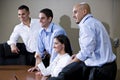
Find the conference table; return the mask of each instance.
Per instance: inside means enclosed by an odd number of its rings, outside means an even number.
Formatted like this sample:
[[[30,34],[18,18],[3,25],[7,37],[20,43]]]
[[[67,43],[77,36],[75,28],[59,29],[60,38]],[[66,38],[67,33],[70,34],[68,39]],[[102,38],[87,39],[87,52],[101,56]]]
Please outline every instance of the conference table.
[[[40,80],[41,78],[41,76],[40,75],[36,75],[36,72],[29,72],[27,71],[30,67],[31,69],[31,66],[21,65],[7,65],[1,66],[0,64],[0,80]]]

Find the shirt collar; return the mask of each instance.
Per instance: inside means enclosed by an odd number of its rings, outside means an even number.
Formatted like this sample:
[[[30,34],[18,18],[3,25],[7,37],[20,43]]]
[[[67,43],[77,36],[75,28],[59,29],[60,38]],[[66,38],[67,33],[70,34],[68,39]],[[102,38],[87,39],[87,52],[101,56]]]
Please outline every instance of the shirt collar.
[[[84,23],[89,17],[93,17],[93,15],[91,14],[87,14],[81,21],[78,25],[80,25]]]
[[[53,27],[54,23],[50,23],[49,27],[45,30],[47,32],[52,32]],[[44,30],[44,28],[42,29]]]
[[[31,19],[30,22],[30,27],[32,23],[34,23],[32,19],[33,18],[29,18]],[[23,22],[21,22],[20,25],[24,26]]]

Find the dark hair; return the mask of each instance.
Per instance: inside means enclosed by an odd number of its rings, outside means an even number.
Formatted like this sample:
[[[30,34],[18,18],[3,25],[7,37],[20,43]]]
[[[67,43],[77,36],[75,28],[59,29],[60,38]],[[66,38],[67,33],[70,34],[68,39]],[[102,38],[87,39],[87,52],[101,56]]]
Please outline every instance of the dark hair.
[[[69,54],[71,56],[72,54],[72,50],[70,42],[67,36],[66,36],[62,34],[56,36],[53,38],[55,38],[60,42],[65,45],[65,52]]]
[[[18,7],[18,10],[24,9],[29,12],[29,7],[25,5],[22,5]]]
[[[40,13],[44,13],[48,18],[51,17],[53,18],[53,13],[51,9],[45,8],[46,9],[42,9],[40,12]]]

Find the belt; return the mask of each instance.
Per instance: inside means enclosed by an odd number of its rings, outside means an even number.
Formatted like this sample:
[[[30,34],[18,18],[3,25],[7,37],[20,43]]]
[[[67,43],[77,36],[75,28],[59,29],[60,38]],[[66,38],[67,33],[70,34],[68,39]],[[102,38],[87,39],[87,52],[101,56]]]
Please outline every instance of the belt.
[[[115,61],[111,62],[110,62],[103,65],[104,66],[108,66],[113,64],[117,64],[116,63]]]
[[[27,52],[32,55],[36,53],[37,52]]]

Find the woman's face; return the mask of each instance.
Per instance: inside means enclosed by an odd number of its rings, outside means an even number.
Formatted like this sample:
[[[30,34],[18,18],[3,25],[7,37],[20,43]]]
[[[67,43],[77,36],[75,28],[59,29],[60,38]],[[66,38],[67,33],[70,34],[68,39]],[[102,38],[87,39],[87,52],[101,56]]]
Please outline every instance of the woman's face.
[[[54,38],[54,43],[53,47],[54,49],[57,53],[61,53],[64,49],[64,44],[60,43],[57,38]]]

